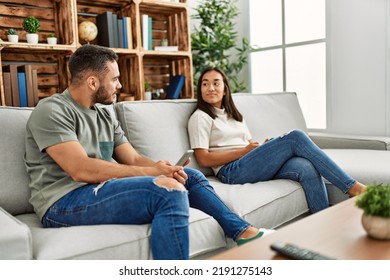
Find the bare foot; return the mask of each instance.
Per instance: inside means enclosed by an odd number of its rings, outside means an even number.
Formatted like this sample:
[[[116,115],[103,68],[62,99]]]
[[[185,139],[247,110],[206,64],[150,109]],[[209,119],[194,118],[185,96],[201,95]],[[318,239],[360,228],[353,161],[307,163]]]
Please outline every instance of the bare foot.
[[[359,182],[357,182],[349,189],[348,194],[351,198],[352,197],[356,196],[364,192],[366,188],[366,186]]]
[[[254,227],[251,226],[247,228],[239,237],[239,239],[244,238],[251,238],[257,235],[259,231],[260,230]]]

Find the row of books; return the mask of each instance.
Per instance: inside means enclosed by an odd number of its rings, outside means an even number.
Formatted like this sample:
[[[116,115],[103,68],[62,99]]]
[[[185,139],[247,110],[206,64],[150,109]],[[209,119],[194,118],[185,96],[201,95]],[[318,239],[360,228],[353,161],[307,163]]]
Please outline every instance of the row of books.
[[[153,34],[152,24],[153,18],[147,15],[148,14],[143,14],[142,17],[142,45],[144,50],[148,50],[165,51],[178,51],[178,46],[156,46],[153,48],[153,43],[152,32]]]
[[[108,47],[113,48],[121,48],[132,49],[133,47],[132,26],[131,17],[126,17],[118,18],[117,14],[111,12],[111,11],[107,11],[103,13],[96,16],[96,25],[98,29],[98,33],[97,38],[99,45]]]
[[[38,90],[37,69],[32,69],[32,65],[5,65],[2,67],[4,87],[5,98],[5,102],[6,106],[23,107],[35,107],[39,101]]]

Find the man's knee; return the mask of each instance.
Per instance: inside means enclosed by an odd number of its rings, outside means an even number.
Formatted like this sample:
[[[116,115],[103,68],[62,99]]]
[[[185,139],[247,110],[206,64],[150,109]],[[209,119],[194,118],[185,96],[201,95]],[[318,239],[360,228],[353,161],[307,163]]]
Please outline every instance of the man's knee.
[[[155,181],[156,184],[161,187],[165,187],[169,189],[174,189],[182,191],[184,191],[186,190],[184,186],[176,180],[172,178],[166,177],[159,177],[161,178],[157,178]]]

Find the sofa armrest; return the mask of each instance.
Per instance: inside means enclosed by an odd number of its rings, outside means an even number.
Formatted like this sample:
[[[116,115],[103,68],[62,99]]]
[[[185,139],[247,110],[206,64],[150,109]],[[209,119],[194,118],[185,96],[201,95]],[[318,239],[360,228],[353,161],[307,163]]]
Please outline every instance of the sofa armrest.
[[[0,207],[0,259],[7,260],[13,260],[32,259],[32,239],[30,230],[28,226],[18,220]]]
[[[310,137],[320,148],[325,149],[359,149],[382,150],[390,150],[390,137],[371,136],[351,135],[334,134],[317,132],[309,132]]]

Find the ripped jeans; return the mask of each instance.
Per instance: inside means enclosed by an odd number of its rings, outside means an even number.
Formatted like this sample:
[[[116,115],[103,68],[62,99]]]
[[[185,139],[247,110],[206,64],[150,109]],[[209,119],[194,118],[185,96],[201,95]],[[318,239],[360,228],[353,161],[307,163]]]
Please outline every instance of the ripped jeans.
[[[219,223],[228,237],[235,239],[250,225],[231,211],[218,197],[203,174],[197,170],[185,168],[188,178],[185,185],[187,191],[172,190],[158,186],[154,183],[155,177],[132,177],[109,180],[100,189],[96,190],[97,184],[90,184],[79,188],[67,194],[51,206],[43,218],[42,222],[45,227],[58,227],[82,225],[117,224],[151,224],[151,248],[154,259],[168,260],[173,259],[189,259],[189,235],[188,230],[189,206],[196,208],[214,217]]]

